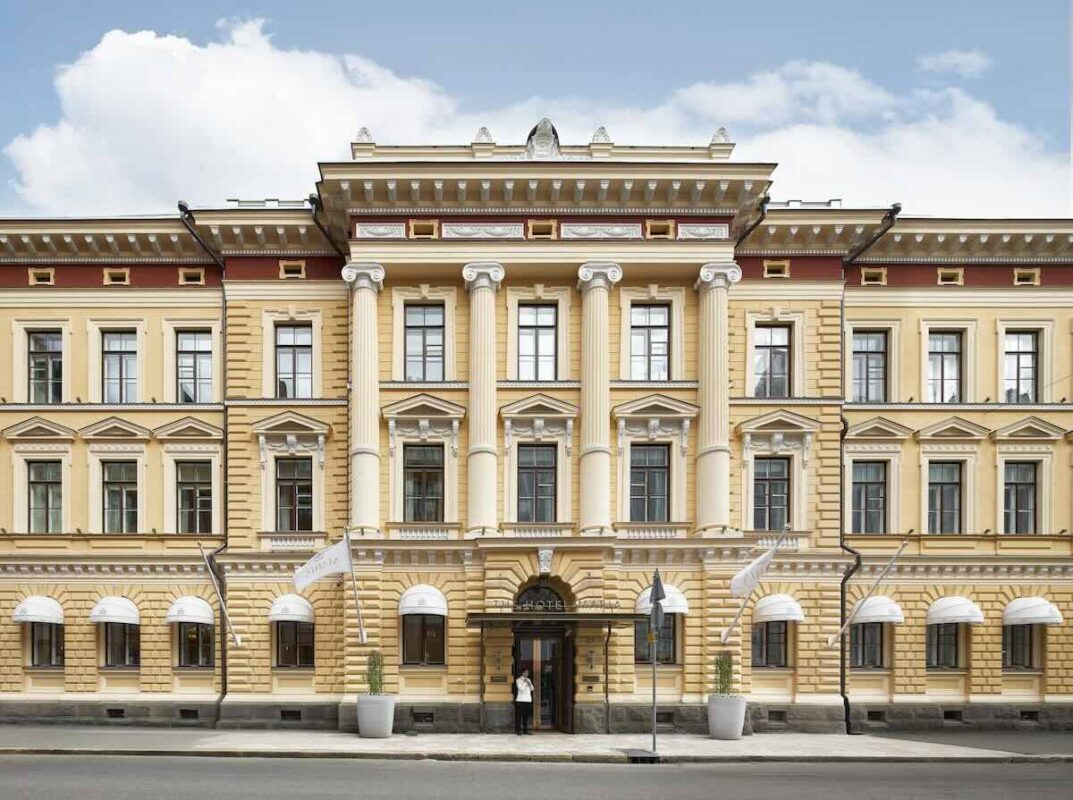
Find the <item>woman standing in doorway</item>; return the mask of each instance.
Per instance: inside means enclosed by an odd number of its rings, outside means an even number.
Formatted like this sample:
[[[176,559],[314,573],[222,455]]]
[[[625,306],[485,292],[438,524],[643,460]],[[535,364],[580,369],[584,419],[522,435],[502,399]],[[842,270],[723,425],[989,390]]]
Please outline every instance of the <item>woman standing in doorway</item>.
[[[517,735],[530,734],[529,728],[532,716],[532,709],[534,685],[529,676],[529,668],[524,668],[516,680],[514,688],[515,702],[515,726]]]

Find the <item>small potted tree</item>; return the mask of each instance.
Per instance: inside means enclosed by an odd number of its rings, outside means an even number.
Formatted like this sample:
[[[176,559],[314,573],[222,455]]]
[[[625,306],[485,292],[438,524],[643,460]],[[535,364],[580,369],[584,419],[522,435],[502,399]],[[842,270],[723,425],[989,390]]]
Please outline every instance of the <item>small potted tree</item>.
[[[369,655],[365,676],[368,687],[368,693],[359,695],[357,702],[357,711],[359,735],[365,738],[389,738],[393,730],[395,695],[383,694],[383,658],[379,650],[374,650]]]
[[[715,656],[712,692],[708,700],[708,721],[710,738],[725,740],[739,740],[743,733],[746,709],[746,697],[733,693],[733,659],[730,651],[723,651]]]

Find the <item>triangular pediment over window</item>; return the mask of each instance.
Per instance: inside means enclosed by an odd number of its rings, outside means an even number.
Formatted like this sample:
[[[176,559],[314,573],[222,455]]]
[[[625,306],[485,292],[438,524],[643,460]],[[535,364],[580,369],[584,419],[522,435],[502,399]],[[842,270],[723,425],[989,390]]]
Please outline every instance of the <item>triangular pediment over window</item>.
[[[900,424],[882,417],[874,417],[851,426],[847,429],[846,438],[860,440],[899,440],[907,438],[913,431],[909,428]]]
[[[742,432],[753,433],[810,433],[818,431],[821,426],[817,420],[784,410],[778,410],[745,421],[739,424],[739,428]]]
[[[1034,416],[1030,416],[993,431],[991,435],[996,440],[1057,440],[1067,433],[1065,429]]]
[[[87,440],[103,439],[148,440],[152,434],[150,430],[141,426],[114,416],[112,416],[79,430],[80,435]]]
[[[918,431],[917,436],[918,440],[977,440],[982,439],[988,435],[989,429],[959,417],[951,417],[928,426]]]
[[[446,400],[424,393],[387,405],[382,408],[383,417],[390,419],[429,419],[436,418],[461,419],[465,414],[465,407]]]
[[[191,417],[187,417],[154,429],[154,434],[158,439],[181,440],[203,440],[207,439],[218,440],[223,439],[223,431],[219,428],[204,421]]]
[[[77,434],[74,430],[54,422],[44,419],[38,415],[22,422],[9,427],[2,432],[7,439],[29,440],[73,440]]]
[[[255,435],[277,435],[292,434],[315,435],[327,435],[331,427],[326,423],[293,411],[287,411],[259,421],[250,428]]]
[[[536,394],[503,406],[499,411],[504,418],[569,418],[576,417],[579,409],[571,403],[556,399],[544,394]]]
[[[674,418],[685,419],[695,417],[699,410],[697,406],[660,394],[653,394],[618,405],[613,410],[613,416],[617,418]]]

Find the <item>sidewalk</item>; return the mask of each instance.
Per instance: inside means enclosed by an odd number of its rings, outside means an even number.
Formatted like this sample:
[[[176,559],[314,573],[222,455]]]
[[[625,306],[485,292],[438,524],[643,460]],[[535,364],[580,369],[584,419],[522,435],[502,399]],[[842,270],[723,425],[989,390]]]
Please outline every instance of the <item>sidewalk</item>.
[[[0,755],[43,754],[410,759],[485,761],[549,761],[627,764],[633,751],[647,751],[651,743],[647,735],[573,735],[552,733],[529,736],[426,734],[416,736],[398,735],[386,740],[363,739],[352,733],[292,730],[228,730],[40,725],[0,725]],[[659,756],[664,763],[768,761],[777,762],[1073,762],[1073,733],[994,732],[978,736],[953,731],[895,735],[757,734],[730,743],[693,735],[671,734],[659,736]]]

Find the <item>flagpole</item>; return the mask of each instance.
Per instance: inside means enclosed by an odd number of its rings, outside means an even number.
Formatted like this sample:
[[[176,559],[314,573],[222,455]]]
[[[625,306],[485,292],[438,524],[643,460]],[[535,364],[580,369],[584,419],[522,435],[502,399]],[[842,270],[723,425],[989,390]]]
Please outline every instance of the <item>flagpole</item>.
[[[868,599],[872,596],[889,572],[896,560],[908,545],[908,538],[906,538],[881,571],[877,578],[863,598],[858,601],[844,623],[836,634],[828,639],[826,649],[830,649],[841,638],[852,623],[858,611]]]
[[[359,627],[359,644],[366,645],[367,639],[359,597],[353,561],[350,537],[350,529],[347,525],[344,529],[344,538],[346,542],[348,557],[350,564],[349,574],[350,574]]]
[[[222,593],[213,569],[203,548],[202,544],[199,540],[197,543],[198,547],[206,566],[208,574],[215,590],[221,610],[221,614],[234,640],[236,647],[241,647],[241,639],[235,630],[233,625],[230,619]]]
[[[755,590],[755,585],[749,592],[743,600],[736,615],[731,622],[728,628],[724,630],[721,636],[721,643],[726,645],[733,631],[739,622]],[[790,532],[790,525],[788,524],[783,527],[783,532],[772,548],[773,554],[776,554]]]

